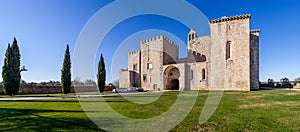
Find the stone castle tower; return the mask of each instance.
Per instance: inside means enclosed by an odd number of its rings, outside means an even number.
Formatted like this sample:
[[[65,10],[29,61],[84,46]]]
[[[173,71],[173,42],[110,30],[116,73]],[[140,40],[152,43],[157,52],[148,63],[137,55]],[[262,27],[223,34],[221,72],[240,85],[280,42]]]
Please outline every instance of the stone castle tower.
[[[129,87],[141,87],[148,90],[155,90],[159,89],[172,90],[195,90],[210,89],[239,90],[246,91],[259,88],[259,36],[260,30],[250,30],[250,23],[251,15],[244,15],[229,17],[223,17],[209,22],[211,32],[209,36],[204,36],[198,37],[196,31],[192,29],[187,36],[188,41],[187,42],[188,57],[184,58],[178,58],[178,46],[173,42],[163,35],[148,39],[140,42],[140,50],[131,52],[128,55],[128,70],[120,70],[120,76],[119,80],[120,86],[124,88]]]

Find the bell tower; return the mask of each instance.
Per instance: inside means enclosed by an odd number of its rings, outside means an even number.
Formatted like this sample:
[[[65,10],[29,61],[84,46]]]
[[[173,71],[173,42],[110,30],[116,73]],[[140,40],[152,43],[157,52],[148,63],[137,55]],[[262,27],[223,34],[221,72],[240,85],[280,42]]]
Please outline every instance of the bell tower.
[[[194,49],[194,45],[196,41],[197,35],[196,31],[193,29],[192,28],[188,34],[188,38],[187,36],[188,40],[187,43],[188,41],[188,51],[190,51]]]

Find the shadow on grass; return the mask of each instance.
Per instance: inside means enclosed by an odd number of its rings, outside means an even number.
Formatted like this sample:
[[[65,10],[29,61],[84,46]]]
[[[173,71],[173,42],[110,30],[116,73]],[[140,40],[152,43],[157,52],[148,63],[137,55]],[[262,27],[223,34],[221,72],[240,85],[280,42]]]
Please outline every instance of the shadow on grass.
[[[0,102],[67,102],[65,103],[70,102],[79,102],[79,101],[75,100],[0,100]],[[115,103],[120,102],[129,102],[126,100],[113,100],[99,101],[95,100],[89,101],[83,100],[81,101],[80,102],[117,102]]]
[[[94,124],[89,118],[85,116],[83,112],[84,111],[64,110],[48,110],[26,109],[20,109],[4,108],[0,108],[0,131],[103,131],[103,130]],[[56,116],[58,114],[62,115],[63,114],[59,112],[74,113],[83,113],[81,116],[76,118],[76,116],[70,116],[75,114],[69,114],[69,116]]]

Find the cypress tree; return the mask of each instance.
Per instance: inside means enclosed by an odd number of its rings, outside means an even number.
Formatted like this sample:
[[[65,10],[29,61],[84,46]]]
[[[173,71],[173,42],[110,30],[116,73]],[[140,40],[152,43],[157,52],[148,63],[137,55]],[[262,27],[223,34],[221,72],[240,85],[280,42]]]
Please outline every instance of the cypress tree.
[[[4,63],[2,69],[3,86],[3,92],[7,95],[9,94],[10,95],[12,94],[11,89],[11,83],[10,79],[11,79],[10,75],[9,71],[10,72],[9,66],[11,62],[10,63],[11,53],[12,55],[10,45],[9,43],[8,45],[5,56]]]
[[[61,71],[61,75],[62,91],[65,95],[66,94],[70,92],[71,84],[71,63],[70,58],[69,45],[67,45],[65,53],[64,61],[63,62],[63,66]]]
[[[3,87],[4,93],[11,96],[15,95],[18,93],[20,86],[20,81],[21,77],[20,70],[20,55],[19,48],[17,43],[17,39],[16,41],[15,37],[12,45],[8,44],[8,47],[6,51],[4,62],[2,69]]]
[[[12,46],[11,44],[12,53],[12,57],[11,61],[12,67],[11,65],[12,69],[12,75],[13,73],[12,77],[13,93],[15,95],[18,93],[20,86],[21,75],[20,70],[20,55],[21,57],[20,53],[16,38],[15,37]]]
[[[105,87],[106,75],[105,65],[103,55],[101,54],[100,60],[98,64],[98,72],[97,77],[98,87],[100,92],[103,92]]]

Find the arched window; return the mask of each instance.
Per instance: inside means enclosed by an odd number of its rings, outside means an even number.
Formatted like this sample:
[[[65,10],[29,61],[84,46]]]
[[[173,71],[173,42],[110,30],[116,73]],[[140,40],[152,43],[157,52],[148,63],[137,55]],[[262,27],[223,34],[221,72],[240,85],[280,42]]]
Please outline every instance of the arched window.
[[[202,69],[202,80],[205,80],[206,78],[206,76],[205,69]]]
[[[226,44],[226,60],[230,58],[231,54],[230,51],[231,53],[231,42],[229,40]]]
[[[194,32],[192,35],[192,40],[194,40],[196,35],[195,34]]]
[[[191,39],[191,34],[189,34],[189,38],[188,36],[189,42]]]

